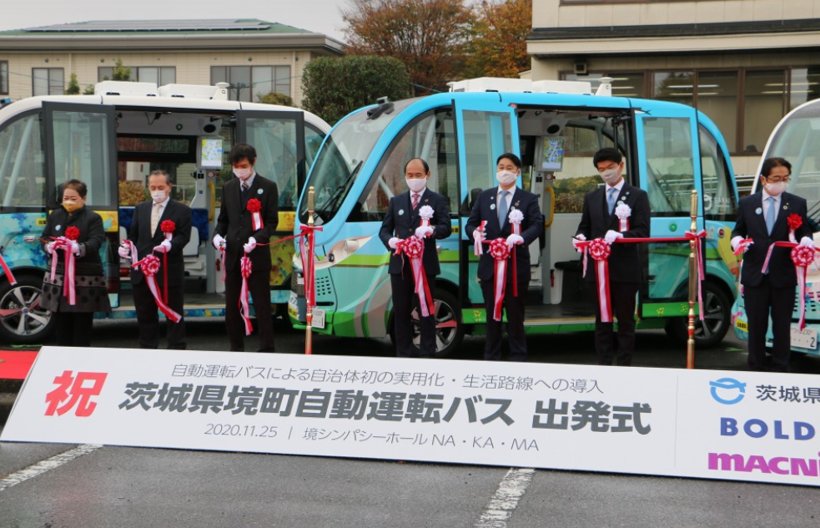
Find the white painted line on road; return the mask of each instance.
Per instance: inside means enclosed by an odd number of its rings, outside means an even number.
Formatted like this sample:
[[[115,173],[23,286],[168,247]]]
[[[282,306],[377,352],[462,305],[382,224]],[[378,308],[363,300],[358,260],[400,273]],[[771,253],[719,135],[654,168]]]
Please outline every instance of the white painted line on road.
[[[500,483],[495,493],[488,503],[480,517],[474,524],[473,528],[505,528],[507,523],[527,489],[533,477],[535,470],[531,468],[511,468]]]
[[[12,474],[0,481],[0,492],[59,467],[79,457],[92,452],[103,446],[100,445],[84,444],[36,463],[30,466]]]

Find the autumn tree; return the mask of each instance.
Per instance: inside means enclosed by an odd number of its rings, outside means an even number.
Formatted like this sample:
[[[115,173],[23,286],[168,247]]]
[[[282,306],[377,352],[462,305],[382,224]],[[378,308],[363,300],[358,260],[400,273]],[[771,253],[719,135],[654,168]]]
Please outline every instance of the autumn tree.
[[[377,98],[387,96],[391,101],[409,97],[410,78],[404,65],[397,59],[389,57],[365,56],[346,56],[340,58],[322,57],[310,61],[305,68],[302,80],[303,97],[302,104],[304,109],[316,113],[330,123],[334,123],[354,109],[376,102]]]
[[[423,93],[435,89],[446,90],[446,83],[463,77],[464,69],[473,20],[473,10],[464,4],[464,0],[350,0],[353,7],[343,12],[343,19],[347,25],[348,53],[354,55],[374,55],[394,57],[404,63],[417,93]]]
[[[490,76],[501,77],[517,77],[520,72],[530,69],[530,59],[527,53],[526,39],[532,28],[532,0],[484,0],[475,7],[475,23],[473,27],[474,36],[471,43],[467,70],[470,77]]]

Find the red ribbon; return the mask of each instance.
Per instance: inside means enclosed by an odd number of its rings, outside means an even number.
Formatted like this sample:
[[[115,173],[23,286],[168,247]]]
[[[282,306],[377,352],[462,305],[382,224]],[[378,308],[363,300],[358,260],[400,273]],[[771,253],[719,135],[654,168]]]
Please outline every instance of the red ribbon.
[[[596,262],[596,277],[598,300],[602,322],[612,322],[612,314],[609,281],[608,258],[611,250],[602,237],[588,241],[576,241],[576,245],[583,251],[583,276],[586,276],[588,253]],[[686,232],[684,237],[664,237],[652,238],[648,237],[618,238],[613,242],[619,244],[656,243],[683,242],[698,241],[695,246],[696,269],[698,285],[698,299],[699,317],[703,322],[704,316],[704,309],[701,284],[705,276],[705,269],[701,246],[699,239],[706,238],[706,232],[702,230],[696,233]]]
[[[253,328],[250,318],[248,279],[252,272],[252,264],[250,259],[247,255],[243,255],[240,260],[240,268],[242,279],[239,302],[240,314],[243,320],[245,328],[245,335],[247,336],[251,335]]]
[[[315,248],[315,231],[322,231],[322,227],[313,225],[302,224],[300,227],[301,234],[294,238],[304,238],[304,241],[299,241],[300,256],[302,264],[304,284],[305,297],[307,305],[311,308],[315,307],[316,303],[315,298],[315,264],[314,260]]]
[[[168,250],[163,253],[163,300],[167,305],[168,299]],[[171,242],[173,234],[175,230],[175,223],[171,220],[165,220],[161,222],[160,227],[161,231],[165,234],[165,239]]]
[[[16,284],[16,280],[11,270],[8,266],[1,253],[0,256],[0,264],[9,282],[12,286]]]
[[[494,293],[494,302],[493,319],[496,321],[502,321],[502,309],[505,296],[506,282],[506,262],[510,255],[510,249],[504,238],[496,238],[489,243],[489,251],[494,260],[494,273],[493,277]],[[513,273],[516,273],[514,268]]]
[[[398,255],[406,255],[410,258],[415,284],[415,292],[418,296],[422,317],[427,317],[435,313],[434,303],[432,297],[423,264],[424,244],[423,240],[415,236],[411,236],[406,239],[399,240],[397,244],[395,254]]]
[[[260,215],[261,207],[261,202],[255,198],[250,198],[247,203],[246,208],[251,214],[252,223],[252,227],[253,231],[261,230],[263,225],[261,214]]]
[[[799,310],[800,314],[799,323],[799,329],[802,331],[805,327],[805,305],[807,274],[808,266],[814,262],[817,253],[820,249],[807,246],[803,246],[794,242],[779,241],[770,244],[762,269],[763,273],[767,273],[770,259],[774,247],[791,248],[791,259],[795,266],[795,270],[799,289]]]
[[[156,281],[155,276],[161,266],[158,258],[154,254],[150,254],[142,259],[134,263],[132,267],[141,271],[145,277],[146,282],[159,310],[172,322],[177,323],[181,320],[181,315],[173,310],[163,302],[159,293]]]

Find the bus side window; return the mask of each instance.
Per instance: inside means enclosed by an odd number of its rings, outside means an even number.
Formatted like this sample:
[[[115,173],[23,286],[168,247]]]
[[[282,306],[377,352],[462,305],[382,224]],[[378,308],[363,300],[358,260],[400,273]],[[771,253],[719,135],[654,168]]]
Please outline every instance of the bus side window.
[[[45,193],[45,175],[44,158],[41,140],[39,114],[32,114],[13,122],[0,132],[0,195],[2,199],[0,203],[3,207],[44,207]]]

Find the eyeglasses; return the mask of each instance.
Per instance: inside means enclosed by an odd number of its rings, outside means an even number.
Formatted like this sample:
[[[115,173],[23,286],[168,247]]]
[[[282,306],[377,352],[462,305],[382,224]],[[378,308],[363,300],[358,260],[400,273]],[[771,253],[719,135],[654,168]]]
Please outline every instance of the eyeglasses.
[[[770,183],[788,182],[790,178],[790,176],[786,175],[788,176],[770,176],[766,177],[766,181]]]

